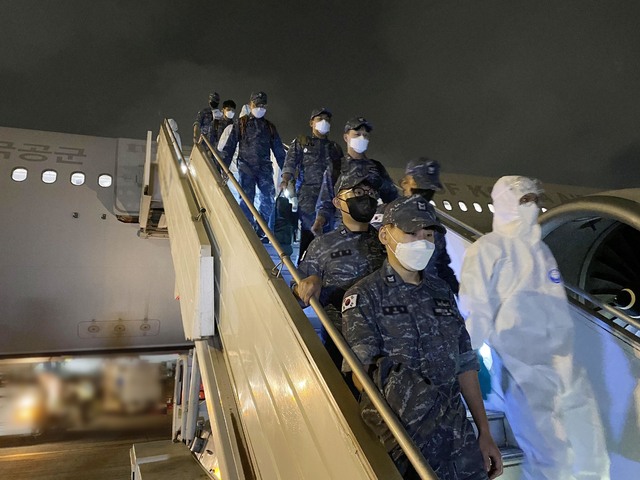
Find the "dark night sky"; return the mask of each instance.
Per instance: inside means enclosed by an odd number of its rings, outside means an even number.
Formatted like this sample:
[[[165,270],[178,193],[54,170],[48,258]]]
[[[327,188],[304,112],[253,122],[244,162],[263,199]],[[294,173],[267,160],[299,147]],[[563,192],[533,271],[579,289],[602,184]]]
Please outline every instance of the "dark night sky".
[[[318,105],[334,109],[333,139],[339,139],[346,118],[364,114],[375,126],[369,154],[391,166],[403,166],[410,157],[426,154],[442,161],[445,171],[493,176],[521,172],[547,181],[603,187],[628,187],[640,185],[640,2],[635,0],[475,1],[267,1],[55,1],[0,1],[3,19],[0,49],[0,126],[115,137],[144,138],[147,130],[157,131],[162,117],[175,117],[187,143],[196,111],[205,106],[208,92],[215,89],[223,96],[244,104],[252,90],[265,90],[269,96],[269,115],[286,141],[306,131],[309,111]]]

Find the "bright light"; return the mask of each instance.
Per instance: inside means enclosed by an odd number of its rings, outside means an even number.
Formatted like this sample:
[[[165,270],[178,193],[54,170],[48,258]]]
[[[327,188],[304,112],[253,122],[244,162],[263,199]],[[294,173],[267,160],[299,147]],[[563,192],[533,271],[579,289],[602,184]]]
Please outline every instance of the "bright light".
[[[476,212],[481,213],[483,211],[481,205],[479,203],[475,202],[474,204],[473,202],[473,206],[476,211]]]
[[[543,207],[541,209],[543,213],[547,212],[547,208]]]
[[[183,174],[186,174],[188,170],[188,169],[187,165],[183,162],[181,165],[181,170]]]
[[[495,211],[494,207],[492,203],[489,203],[488,205],[488,209],[489,209],[491,213],[495,213]]]
[[[459,200],[458,205],[461,211],[466,212],[468,209],[467,205],[462,201],[460,201]]]
[[[485,343],[484,342],[480,348],[479,347],[479,352],[481,356],[483,359],[485,366],[490,370],[492,365],[492,361],[491,348]]]
[[[449,211],[453,210],[452,209],[451,203],[447,200],[444,200],[443,203],[444,208]]]
[[[19,182],[26,180],[27,176],[28,173],[26,169],[21,167],[16,167],[12,172],[12,180]]]

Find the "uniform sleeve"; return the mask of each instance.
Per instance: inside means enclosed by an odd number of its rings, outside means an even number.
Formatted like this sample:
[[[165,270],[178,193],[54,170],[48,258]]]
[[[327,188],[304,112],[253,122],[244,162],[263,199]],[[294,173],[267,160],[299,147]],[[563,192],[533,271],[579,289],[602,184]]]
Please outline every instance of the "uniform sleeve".
[[[450,292],[450,301],[454,308],[459,326],[458,347],[458,361],[456,375],[472,370],[477,371],[480,369],[477,352],[472,348],[469,334],[466,328],[464,319],[457,308],[457,304],[452,292]]]
[[[194,122],[194,125],[198,125],[199,128],[202,124],[203,112],[202,110],[197,112],[196,118]]]
[[[276,159],[278,165],[282,170],[285,159],[285,153],[283,145],[280,137],[277,131],[275,131],[270,141],[270,146],[273,153]]]
[[[398,197],[398,190],[393,181],[389,175],[385,167],[380,163],[380,174],[382,178],[382,183],[379,194],[380,194],[380,197],[385,204],[390,202],[394,200]]]
[[[285,158],[284,164],[282,168],[282,174],[289,174],[294,178],[299,165],[299,156],[298,154],[300,150],[298,146],[298,141],[296,138],[290,145]]]
[[[222,154],[222,158],[226,166],[229,167],[233,158],[234,153],[238,142],[238,130],[239,128],[238,123],[233,123],[229,131],[228,137],[225,142],[224,147],[220,147],[220,141],[218,145],[218,149]]]
[[[493,276],[497,257],[493,245],[483,242],[481,238],[468,248],[465,255],[461,272],[461,277],[459,297],[462,311],[466,316],[466,325],[471,339],[471,343],[474,349],[478,349],[489,336],[494,327],[494,319],[499,306],[499,301],[493,288],[494,282]]]
[[[347,291],[344,296],[342,310],[342,332],[345,339],[363,365],[375,364],[375,357],[380,356],[381,348],[381,335],[375,321],[375,297],[368,291],[356,285]],[[351,371],[346,362],[342,364],[344,371]]]
[[[323,279],[323,272],[320,261],[321,246],[320,237],[318,237],[313,239],[308,248],[303,255],[302,259],[298,265],[298,269],[304,278],[308,277],[312,275],[316,275]]]
[[[446,248],[446,239],[445,235],[439,232],[435,232],[435,245],[436,249],[435,254],[436,254],[435,263],[436,273],[438,277],[445,281],[456,295],[459,293],[459,283],[453,271],[450,266],[451,261]]]
[[[335,208],[333,205],[332,201],[334,197],[334,186],[332,180],[332,166],[331,164],[325,169],[320,190],[316,205],[316,216],[322,216],[328,224],[333,219],[335,212]]]

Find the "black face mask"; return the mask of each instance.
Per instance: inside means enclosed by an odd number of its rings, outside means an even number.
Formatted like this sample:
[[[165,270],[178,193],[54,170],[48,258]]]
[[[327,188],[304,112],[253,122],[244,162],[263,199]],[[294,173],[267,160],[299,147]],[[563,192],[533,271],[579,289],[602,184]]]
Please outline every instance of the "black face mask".
[[[435,190],[427,189],[411,189],[411,194],[413,195],[417,194],[421,196],[427,201],[431,201],[435,192],[433,191]]]
[[[368,195],[364,195],[359,197],[353,197],[346,200],[349,215],[357,222],[367,223],[371,221],[376,212],[377,204],[377,200]]]

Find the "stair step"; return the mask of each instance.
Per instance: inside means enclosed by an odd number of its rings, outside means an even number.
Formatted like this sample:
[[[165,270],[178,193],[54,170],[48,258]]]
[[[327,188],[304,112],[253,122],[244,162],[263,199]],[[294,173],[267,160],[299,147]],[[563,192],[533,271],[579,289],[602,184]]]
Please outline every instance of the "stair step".
[[[486,412],[489,423],[490,432],[497,446],[506,448],[511,446],[507,440],[507,434],[505,428],[505,417],[503,412],[490,410]],[[477,436],[477,428],[469,411],[467,411],[467,416],[473,426],[474,430]]]
[[[523,451],[516,447],[509,446],[500,448],[502,456],[504,467],[521,464],[523,460],[524,456]]]

